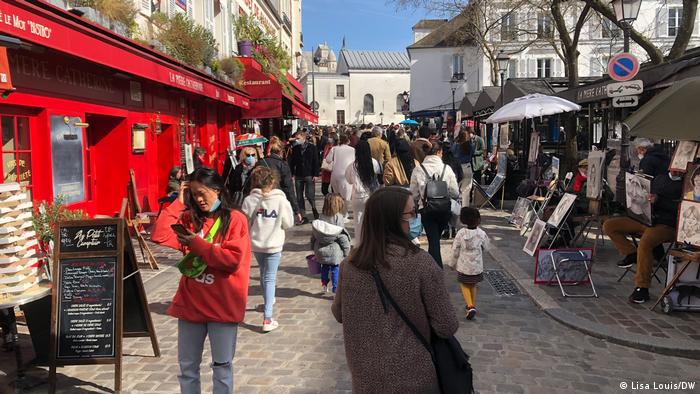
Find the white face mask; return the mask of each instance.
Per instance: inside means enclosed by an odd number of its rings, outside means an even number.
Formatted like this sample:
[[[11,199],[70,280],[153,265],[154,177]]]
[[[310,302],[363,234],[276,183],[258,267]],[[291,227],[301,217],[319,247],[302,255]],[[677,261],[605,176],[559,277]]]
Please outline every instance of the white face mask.
[[[675,176],[670,173],[669,174],[670,179],[674,181],[678,181],[682,180],[682,176]]]
[[[644,157],[644,155],[643,154],[639,154],[636,156],[640,159],[638,160],[642,160]]]

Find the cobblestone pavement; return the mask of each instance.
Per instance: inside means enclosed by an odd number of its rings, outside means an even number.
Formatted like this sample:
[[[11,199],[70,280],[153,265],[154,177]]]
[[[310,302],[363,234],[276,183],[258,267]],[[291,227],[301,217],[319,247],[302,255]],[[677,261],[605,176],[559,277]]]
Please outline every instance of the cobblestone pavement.
[[[665,286],[665,273],[660,269],[658,275],[663,285],[653,278],[650,291],[651,301],[642,305],[628,303],[628,297],[634,288],[634,272],[629,272],[620,282],[616,282],[625,270],[615,266],[620,257],[607,236],[604,242],[598,242],[596,257],[592,270],[592,276],[600,298],[566,298],[562,297],[558,286],[539,286],[564,309],[582,318],[627,332],[659,338],[666,338],[690,341],[700,341],[700,314],[689,312],[676,312],[666,315],[659,306],[653,311],[648,310]],[[506,218],[507,213],[490,211],[482,211],[484,226],[499,249],[521,268],[534,276],[535,268],[534,258],[525,254],[522,250],[525,240],[513,226],[507,223]],[[584,247],[594,247],[591,239]]]
[[[575,392],[608,393],[625,392],[619,389],[621,384],[664,382],[686,380],[700,382],[700,372],[695,361],[654,354],[608,343],[569,329],[548,318],[524,295],[498,297],[488,281],[480,283],[477,299],[479,314],[474,321],[463,320],[457,336],[472,359],[478,393],[570,393]],[[275,314],[281,325],[277,331],[266,334],[259,332],[262,316],[259,306],[262,302],[256,263],[251,271],[251,287],[245,323],[240,326],[234,366],[236,393],[349,393],[351,383],[344,356],[341,326],[335,322],[330,312],[331,298],[320,293],[320,281],[307,273],[306,260],[309,225],[296,228],[289,232],[278,280]],[[124,339],[123,389],[128,393],[178,393],[176,320],[163,314],[176,289],[179,273],[168,265],[177,260],[177,253],[168,253],[170,263],[162,263],[164,250],[156,249],[163,269],[156,274],[146,272],[149,301],[162,353],[161,359],[154,358],[148,339]],[[110,392],[113,385],[113,366],[72,366],[58,369],[59,393]],[[445,271],[446,278],[455,308],[463,317],[463,303],[453,271]],[[203,392],[211,392],[210,356],[206,350],[202,367]],[[11,376],[12,355],[1,353],[0,365]],[[500,269],[498,263],[487,258],[486,269]],[[32,376],[46,376],[43,367],[30,370]],[[46,386],[40,386],[26,393],[46,393]],[[444,242],[443,252],[447,258],[448,243]]]

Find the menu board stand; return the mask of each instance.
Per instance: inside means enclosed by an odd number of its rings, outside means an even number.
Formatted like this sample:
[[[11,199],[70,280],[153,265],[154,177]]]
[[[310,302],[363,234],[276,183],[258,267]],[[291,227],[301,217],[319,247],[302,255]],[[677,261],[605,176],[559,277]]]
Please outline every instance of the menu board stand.
[[[49,370],[49,393],[56,393],[56,370],[58,366],[76,365],[115,364],[115,392],[121,392],[122,354],[122,337],[150,336],[156,358],[160,355],[142,281],[124,219],[100,219],[64,222],[57,226],[55,234],[53,281]]]

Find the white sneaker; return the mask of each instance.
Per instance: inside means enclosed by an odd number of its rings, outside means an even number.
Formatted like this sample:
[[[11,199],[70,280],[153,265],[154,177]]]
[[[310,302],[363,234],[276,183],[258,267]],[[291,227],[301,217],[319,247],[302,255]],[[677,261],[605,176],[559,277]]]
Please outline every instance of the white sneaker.
[[[328,286],[326,285],[322,285],[322,293],[327,293],[328,291]]]
[[[275,320],[272,320],[271,318],[271,320],[264,322],[262,326],[262,331],[265,332],[269,332],[274,330],[278,328],[279,327],[279,323]]]

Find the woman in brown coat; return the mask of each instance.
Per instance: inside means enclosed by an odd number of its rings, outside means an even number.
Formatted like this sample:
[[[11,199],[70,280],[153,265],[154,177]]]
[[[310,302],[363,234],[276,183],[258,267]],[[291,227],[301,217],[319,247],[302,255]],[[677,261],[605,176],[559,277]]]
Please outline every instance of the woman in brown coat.
[[[374,192],[367,202],[362,226],[363,240],[341,266],[339,285],[332,309],[335,318],[343,327],[346,356],[353,382],[353,393],[438,393],[439,389],[436,373],[429,353],[386,299],[382,300],[371,272],[377,271],[392,297],[425,338],[430,338],[431,330],[438,336],[447,338],[454,335],[458,327],[458,321],[444,283],[443,272],[428,253],[410,243],[410,223],[415,220],[414,202],[409,191],[399,187],[386,187]]]

